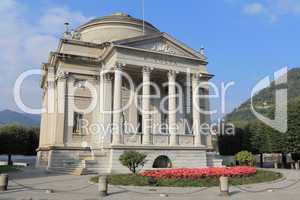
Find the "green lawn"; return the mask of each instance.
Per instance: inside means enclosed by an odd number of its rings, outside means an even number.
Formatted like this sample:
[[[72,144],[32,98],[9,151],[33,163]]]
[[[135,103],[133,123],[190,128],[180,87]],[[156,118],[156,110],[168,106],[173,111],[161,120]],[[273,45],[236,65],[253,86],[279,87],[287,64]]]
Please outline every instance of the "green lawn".
[[[8,166],[0,166],[0,173],[15,172],[20,170],[20,167]]]
[[[149,178],[136,175],[121,174],[123,175],[112,175],[108,177],[109,184],[116,185],[122,185],[127,186],[125,185],[138,186],[157,186],[180,187],[210,187],[219,185],[219,181],[217,177],[212,177],[193,179],[159,179],[155,183],[149,184]],[[281,178],[282,174],[276,172],[260,170],[257,170],[256,174],[246,177],[238,177],[230,178],[230,185],[239,185],[257,183],[273,181]],[[98,177],[92,177],[91,180],[93,182],[98,182]]]

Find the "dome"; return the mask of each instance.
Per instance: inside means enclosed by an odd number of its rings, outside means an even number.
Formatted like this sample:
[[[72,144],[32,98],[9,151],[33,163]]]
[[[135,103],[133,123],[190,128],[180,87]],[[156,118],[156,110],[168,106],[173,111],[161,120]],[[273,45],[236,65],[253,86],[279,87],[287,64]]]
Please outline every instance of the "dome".
[[[157,32],[161,32],[151,24],[145,21],[144,23],[145,29],[145,33],[143,33],[143,20],[134,18],[129,15],[124,13],[119,12],[113,14],[109,16],[101,17],[93,19],[77,28],[76,30],[81,33],[81,40],[83,41],[97,43],[101,43],[114,41],[123,39],[127,39],[132,37],[141,36],[145,34],[151,34]]]

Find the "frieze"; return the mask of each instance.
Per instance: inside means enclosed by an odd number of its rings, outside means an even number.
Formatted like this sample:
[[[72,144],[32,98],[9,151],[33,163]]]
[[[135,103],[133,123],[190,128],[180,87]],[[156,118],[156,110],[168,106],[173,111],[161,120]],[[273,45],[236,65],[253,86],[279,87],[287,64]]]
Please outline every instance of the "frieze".
[[[178,64],[175,60],[174,62],[174,59],[168,58],[166,56],[162,55],[155,55],[157,56],[145,57],[144,58],[145,61],[154,63],[158,64],[162,64],[172,66],[178,66]]]

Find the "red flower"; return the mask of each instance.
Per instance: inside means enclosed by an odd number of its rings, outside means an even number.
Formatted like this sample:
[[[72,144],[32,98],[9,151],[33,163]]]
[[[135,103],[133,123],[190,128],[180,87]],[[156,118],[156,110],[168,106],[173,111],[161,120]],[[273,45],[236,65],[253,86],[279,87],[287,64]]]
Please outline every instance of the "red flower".
[[[244,166],[240,167],[220,167],[198,168],[179,168],[175,169],[153,170],[148,170],[141,173],[139,174],[142,176],[150,177],[163,178],[192,178],[209,177],[230,176],[230,177],[237,176],[247,176],[256,173],[256,168],[254,167],[247,167]]]

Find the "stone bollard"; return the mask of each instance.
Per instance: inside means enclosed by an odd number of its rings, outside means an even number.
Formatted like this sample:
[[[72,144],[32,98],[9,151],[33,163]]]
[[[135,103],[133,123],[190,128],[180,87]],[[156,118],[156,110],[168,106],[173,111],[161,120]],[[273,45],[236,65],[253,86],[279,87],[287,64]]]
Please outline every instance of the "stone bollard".
[[[102,197],[107,196],[108,184],[107,175],[99,175],[99,179],[98,184],[99,195]]]
[[[274,162],[274,168],[277,169],[278,169],[278,163],[276,162]]]
[[[6,174],[0,174],[0,191],[6,191],[7,190],[8,182],[8,175]]]
[[[299,170],[300,166],[299,165],[299,161],[295,162],[295,169],[298,170]]]
[[[220,184],[220,192],[222,196],[229,196],[229,178],[224,176],[222,176],[219,178]]]
[[[294,163],[290,163],[291,169],[295,169],[295,167]]]

